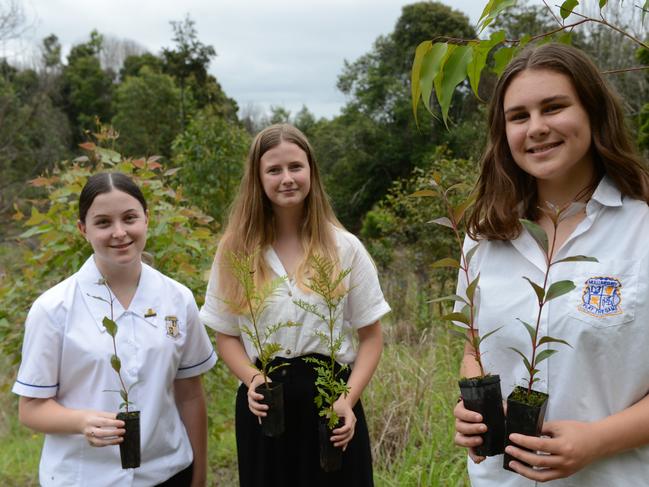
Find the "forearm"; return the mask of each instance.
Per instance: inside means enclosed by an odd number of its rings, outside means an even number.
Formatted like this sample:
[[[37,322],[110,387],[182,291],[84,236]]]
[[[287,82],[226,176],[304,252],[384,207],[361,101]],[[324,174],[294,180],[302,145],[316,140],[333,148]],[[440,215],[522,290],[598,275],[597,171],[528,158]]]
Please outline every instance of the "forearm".
[[[347,398],[352,407],[356,404],[365,388],[371,379],[378,365],[382,351],[383,345],[383,340],[380,322],[377,322],[359,329],[359,346],[357,356],[349,379],[347,383],[350,389]]]
[[[19,419],[22,424],[33,430],[44,433],[51,434],[81,434],[84,426],[84,419],[88,411],[68,408],[61,405],[53,398],[42,399],[38,398],[31,398],[22,396],[19,400]]]
[[[253,377],[259,373],[253,366],[239,338],[216,332],[216,339],[217,351],[221,360],[225,363],[235,376],[236,376],[248,387]]]
[[[207,418],[206,401],[201,381],[201,376],[185,379],[175,380],[175,388],[176,402],[181,419],[187,432],[193,453],[193,474],[192,487],[205,486],[207,477]]]
[[[624,451],[640,447],[649,444],[649,428],[646,427],[649,422],[649,395],[645,397],[627,409],[596,422],[592,423],[593,431],[593,437],[598,440],[598,450],[601,458],[614,455]]]

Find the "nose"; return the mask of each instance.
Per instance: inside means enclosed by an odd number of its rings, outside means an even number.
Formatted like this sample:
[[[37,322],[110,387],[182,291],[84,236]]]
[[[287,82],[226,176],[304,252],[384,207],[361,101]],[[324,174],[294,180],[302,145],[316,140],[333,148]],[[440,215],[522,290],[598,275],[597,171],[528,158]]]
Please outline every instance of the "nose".
[[[294,180],[290,171],[288,168],[285,168],[282,173],[282,185],[289,186],[293,184]]]
[[[536,138],[544,136],[549,132],[549,128],[545,119],[541,114],[537,113],[530,114],[528,129],[528,136],[532,138]]]
[[[122,224],[120,223],[116,223],[113,229],[112,237],[115,238],[119,239],[125,237],[126,233]]]

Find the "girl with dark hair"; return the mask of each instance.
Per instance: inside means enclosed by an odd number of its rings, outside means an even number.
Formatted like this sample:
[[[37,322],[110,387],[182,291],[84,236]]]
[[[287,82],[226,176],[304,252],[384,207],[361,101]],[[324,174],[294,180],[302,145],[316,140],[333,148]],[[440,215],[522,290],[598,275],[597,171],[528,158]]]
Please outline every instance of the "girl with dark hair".
[[[502,468],[502,457],[479,458],[472,449],[483,441],[478,435],[487,430],[479,414],[466,409],[461,400],[455,408],[456,444],[468,448],[470,478],[473,486],[523,487],[554,479],[551,485],[605,487],[616,485],[645,485],[649,476],[649,361],[645,358],[649,343],[647,330],[649,271],[649,171],[630,141],[619,102],[594,65],[581,51],[564,45],[550,44],[525,50],[509,64],[496,86],[489,113],[489,142],[483,159],[466,247],[480,244],[470,263],[470,279],[481,274],[477,297],[477,325],[481,337],[503,324],[500,331],[480,346],[487,369],[500,374],[504,397],[527,375],[521,360],[509,347],[525,350],[530,340],[527,330],[516,321],[537,314],[538,304],[522,275],[541,283],[545,269],[545,254],[519,222],[520,217],[537,222],[556,243],[555,260],[571,255],[595,256],[599,262],[579,262],[552,267],[550,281],[573,280],[577,289],[545,304],[540,333],[566,340],[571,346],[539,364],[535,389],[551,394],[541,438],[511,433],[506,452],[516,458],[508,464],[518,475]],[[538,208],[566,206],[576,201],[584,203],[583,208],[562,221],[555,234],[550,218]],[[467,345],[461,369],[462,376],[477,376],[473,348]],[[466,281],[459,280],[459,293],[466,289]]]
[[[472,278],[481,274],[477,297],[477,325],[481,337],[503,324],[503,328],[480,347],[487,369],[500,374],[505,397],[526,374],[522,361],[508,347],[524,350],[529,343],[528,331],[516,321],[537,314],[538,306],[522,276],[541,283],[545,269],[544,253],[518,221],[523,217],[538,223],[556,243],[555,260],[570,255],[595,256],[599,262],[581,262],[552,267],[551,281],[573,280],[577,289],[545,305],[540,332],[565,340],[572,345],[539,364],[535,389],[551,394],[541,438],[512,434],[506,451],[516,459],[508,465],[520,475],[502,469],[502,457],[479,458],[472,449],[483,441],[478,435],[487,430],[479,414],[465,409],[461,400],[455,408],[456,444],[469,448],[469,475],[474,486],[523,487],[538,481],[556,480],[552,485],[602,487],[646,484],[649,474],[649,361],[645,358],[649,343],[647,324],[649,300],[644,299],[649,283],[649,171],[631,142],[617,97],[602,78],[594,64],[579,50],[565,45],[549,44],[527,49],[509,64],[496,86],[489,113],[489,140],[477,185],[477,200],[470,219],[467,249],[481,241],[469,267]],[[550,203],[560,208],[576,201],[584,203],[583,209],[563,220],[555,234],[549,217],[538,209]],[[469,377],[477,375],[472,346],[466,346],[460,374]],[[596,296],[592,292],[601,278],[606,278],[608,286]],[[465,291],[466,282],[459,281],[459,294]]]
[[[80,195],[78,229],[95,251],[77,273],[45,292],[34,302],[27,317],[21,365],[12,391],[19,395],[19,420],[33,430],[46,433],[39,471],[40,484],[44,486],[196,486],[206,485],[206,406],[200,375],[215,365],[216,357],[204,328],[199,322],[198,311],[191,291],[142,262],[148,223],[147,204],[138,186],[126,175],[119,173],[100,173],[89,178]],[[118,326],[116,340],[125,387],[130,388],[129,399],[141,413],[141,467],[134,469],[121,469],[118,445],[122,441],[124,424],[114,414],[121,400],[118,393],[106,391],[119,389],[119,379],[112,367],[113,341],[101,321],[111,313],[109,304],[94,296],[109,298],[106,285],[114,298],[114,320]]]
[[[368,432],[360,397],[376,369],[382,350],[380,318],[390,310],[383,297],[374,265],[359,239],[344,230],[334,215],[322,185],[314,153],[306,137],[292,125],[280,124],[267,127],[258,134],[252,143],[242,181],[217,251],[201,316],[204,323],[216,330],[218,354],[241,382],[236,399],[236,435],[241,486],[349,486],[360,487],[373,485],[371,455]],[[341,304],[342,311],[336,324],[335,334],[343,337],[336,361],[342,364],[354,364],[346,383],[350,388],[349,395],[340,395],[333,408],[345,425],[333,430],[332,445],[344,449],[342,471],[326,474],[319,466],[318,439],[318,412],[313,400],[316,394],[314,366],[303,360],[305,356],[321,356],[329,354],[316,333],[320,326],[316,319],[293,303],[298,298],[314,305],[322,303],[306,287],[311,271],[311,256],[323,256],[340,269],[352,269],[342,285],[349,291]],[[273,323],[292,321],[302,325],[280,330],[272,338],[282,346],[274,363],[291,363],[271,374],[271,380],[283,382],[286,430],[280,438],[267,438],[262,435],[259,418],[265,416],[268,407],[260,402],[264,398],[254,390],[265,381],[252,365],[258,357],[254,346],[241,329],[248,324],[243,312],[243,290],[233,275],[227,259],[232,252],[256,256],[253,277],[258,287],[277,277],[288,276],[265,313]],[[354,346],[353,336],[358,336],[358,347]]]

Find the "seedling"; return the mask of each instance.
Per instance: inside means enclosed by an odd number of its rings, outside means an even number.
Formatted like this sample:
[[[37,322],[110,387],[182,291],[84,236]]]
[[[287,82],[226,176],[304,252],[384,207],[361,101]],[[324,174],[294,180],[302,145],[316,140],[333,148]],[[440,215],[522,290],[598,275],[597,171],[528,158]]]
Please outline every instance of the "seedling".
[[[309,303],[303,300],[295,300],[294,303],[303,310],[316,316],[324,326],[324,331],[319,329],[314,331],[328,351],[328,357],[326,361],[315,357],[305,357],[304,360],[315,365],[317,377],[315,384],[317,392],[314,401],[319,411],[319,415],[326,419],[327,427],[331,430],[337,426],[339,418],[333,407],[338,398],[349,394],[349,387],[341,376],[348,368],[347,364],[336,365],[336,355],[340,350],[344,338],[341,333],[336,334],[335,325],[342,312],[339,306],[349,291],[343,287],[343,280],[351,273],[351,268],[344,269],[336,274],[335,264],[322,256],[315,255],[310,259],[313,274],[307,287],[322,299],[325,305]]]

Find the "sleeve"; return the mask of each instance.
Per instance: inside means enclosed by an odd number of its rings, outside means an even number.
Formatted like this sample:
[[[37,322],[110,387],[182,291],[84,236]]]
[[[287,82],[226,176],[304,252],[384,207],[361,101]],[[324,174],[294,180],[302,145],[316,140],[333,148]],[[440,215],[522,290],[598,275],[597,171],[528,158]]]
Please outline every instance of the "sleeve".
[[[204,327],[200,322],[198,309],[191,292],[186,290],[191,295],[187,297],[187,324],[186,328],[187,332],[179,367],[176,375],[176,379],[180,379],[192,377],[199,375],[209,370],[216,364],[217,358],[216,353]]]
[[[349,322],[352,328],[357,329],[372,324],[392,310],[384,298],[379,281],[376,267],[369,254],[360,241],[354,237],[352,242],[355,246],[351,263],[350,282],[350,287],[347,299],[347,305],[344,311],[344,319]]]
[[[52,319],[52,313],[59,310],[49,310],[41,297],[31,307],[26,320],[22,351],[22,361],[12,391],[18,395],[35,398],[48,398],[57,396],[59,384],[59,375],[64,329],[63,323]]]
[[[478,267],[477,248],[480,242],[473,240],[469,236],[465,236],[463,247],[463,255],[470,257],[469,266],[469,281],[463,269],[459,269],[458,274],[456,290],[456,294],[466,300],[466,292],[469,282],[476,278],[478,273],[476,270]],[[479,307],[479,285],[474,295],[474,322],[478,324],[478,316],[477,312]],[[457,300],[454,305],[454,312],[461,312],[466,304]],[[461,322],[453,321],[456,326],[469,329],[467,325]]]
[[[233,336],[240,336],[241,332],[238,323],[238,317],[226,310],[225,302],[217,296],[217,286],[218,278],[216,261],[212,267],[206,293],[205,301],[200,311],[199,317],[201,322],[207,326],[218,332]]]

